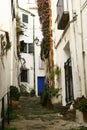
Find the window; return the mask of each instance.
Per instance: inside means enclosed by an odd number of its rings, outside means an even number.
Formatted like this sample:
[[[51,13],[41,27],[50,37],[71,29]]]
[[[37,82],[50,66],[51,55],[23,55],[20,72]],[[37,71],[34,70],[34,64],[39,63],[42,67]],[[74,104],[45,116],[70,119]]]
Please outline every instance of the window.
[[[44,61],[41,60],[41,58],[39,58],[39,67],[40,69],[44,69]]]
[[[27,53],[27,43],[26,43],[23,41],[21,41],[20,44],[20,52]]]
[[[34,49],[33,43],[29,43],[28,46],[28,53],[33,53]]]
[[[28,15],[24,14],[22,14],[22,21],[26,23],[28,23]]]
[[[23,69],[21,72],[21,82],[28,82],[28,80],[29,70],[27,69]]]
[[[34,48],[33,43],[25,43],[24,41],[20,41],[20,52],[23,53],[33,53],[34,52]]]

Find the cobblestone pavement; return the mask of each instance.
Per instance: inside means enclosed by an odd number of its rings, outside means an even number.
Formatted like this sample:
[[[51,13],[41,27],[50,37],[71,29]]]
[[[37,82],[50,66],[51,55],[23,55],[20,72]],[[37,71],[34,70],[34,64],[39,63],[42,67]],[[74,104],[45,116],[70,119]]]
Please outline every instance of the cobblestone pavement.
[[[56,114],[52,109],[48,109],[41,106],[39,98],[35,97],[21,97],[20,99],[19,108],[16,110],[17,114],[17,119],[11,121],[10,123],[10,127],[14,127],[18,129],[16,130],[75,130],[73,129],[72,128],[77,128],[81,126],[81,124],[76,123],[74,116],[69,117],[69,114],[68,116],[69,118],[61,116],[61,115],[56,112]],[[78,129],[74,129],[76,130]]]

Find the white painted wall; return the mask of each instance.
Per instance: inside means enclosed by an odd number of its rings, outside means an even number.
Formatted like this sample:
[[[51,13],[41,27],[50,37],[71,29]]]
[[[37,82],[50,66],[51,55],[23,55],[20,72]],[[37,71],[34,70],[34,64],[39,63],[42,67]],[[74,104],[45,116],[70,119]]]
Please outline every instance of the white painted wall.
[[[20,35],[20,41],[24,40],[25,43],[33,43],[33,18],[30,14],[29,12],[28,14],[28,12],[21,9],[20,8],[18,12],[20,19],[21,17],[21,23],[23,23],[22,20],[22,14],[27,14],[28,16],[28,20],[29,20],[28,24],[24,23],[26,25],[27,29],[24,29],[24,33],[28,36],[22,35]],[[26,85],[28,91],[31,89],[33,89],[34,83],[33,77],[34,79],[33,75],[34,77],[33,73],[34,69],[33,64],[33,54],[31,53],[32,54],[26,53],[21,53],[21,57],[25,59],[26,63],[25,64],[25,68],[28,69],[29,69],[29,71],[28,82],[22,84]]]
[[[7,59],[10,59],[10,54],[9,53],[11,52],[8,52],[7,56],[6,56],[1,57],[0,55],[0,74],[1,72],[0,81],[0,88],[1,86],[0,91],[0,100],[1,98],[7,91],[7,87],[9,87],[10,81],[10,70],[9,72],[10,68],[10,61]],[[1,5],[0,10],[0,30],[9,31],[10,30],[9,25],[10,14],[10,10],[8,10],[8,9],[10,5],[10,4],[9,0],[7,1],[4,0]],[[4,34],[4,32],[2,31],[0,31],[0,34]],[[0,47],[0,53],[1,51],[1,46]],[[6,6],[5,4],[6,1]],[[6,13],[5,11],[6,9]],[[0,44],[1,45],[1,42]]]
[[[87,35],[87,30],[86,32],[87,28],[87,21],[86,23],[87,17],[87,1],[85,0],[81,0],[81,17],[82,25],[81,23],[82,29],[82,39],[83,51],[83,55],[84,61],[83,59],[84,63],[83,66],[84,64],[84,69],[85,81],[85,85],[86,95],[87,97],[87,37],[86,39]]]
[[[4,34],[5,35],[4,31],[5,32],[8,32],[9,34],[9,39],[11,43],[11,47],[7,53],[8,54],[6,54],[2,56],[1,55],[1,38],[0,41],[0,111],[1,109],[1,101],[2,97],[6,96],[5,97],[5,104],[7,101],[7,97],[6,95],[9,90],[10,85],[13,85],[18,86],[17,77],[17,69],[18,71],[17,65],[18,61],[17,58],[16,43],[16,35],[15,28],[16,30],[15,25],[15,18],[13,22],[12,23],[11,7],[11,2],[10,0],[4,1],[6,0],[1,1],[1,0],[0,1],[3,4],[0,4],[0,34]]]
[[[66,104],[65,97],[65,78],[64,65],[64,61],[65,63],[70,56],[71,56],[72,64],[73,82],[74,94],[74,98],[84,95],[86,95],[85,87],[84,76],[83,58],[82,52],[83,53],[82,37],[81,22],[80,5],[80,1],[78,0],[76,1],[72,0],[68,0],[68,6],[70,18],[70,25],[66,31],[65,30],[65,34],[64,31],[62,31],[58,30],[57,27],[56,16],[57,15],[56,10],[56,4],[57,0],[55,2],[51,1],[52,3],[52,10],[53,18],[52,16],[53,22],[53,29],[55,26],[55,31],[53,31],[54,42],[56,46],[55,53],[55,64],[57,64],[61,69],[61,80],[60,85],[62,88],[62,102],[64,106]],[[84,38],[83,38],[85,43],[84,43],[86,46],[86,24],[83,25],[84,29]],[[85,19],[86,17],[86,9],[84,12],[83,18],[85,18],[81,20],[86,21]],[[73,21],[73,16],[75,16],[74,12],[75,14],[76,12],[76,19],[77,20]],[[69,48],[67,48],[71,50],[66,51],[68,43],[69,43]],[[85,58],[85,67],[86,65],[86,56]]]
[[[20,6],[28,11],[29,11],[33,14],[35,15],[34,20],[34,35],[33,32],[33,16],[30,15],[30,14],[26,12],[26,15],[27,13],[29,17],[29,21],[28,26],[29,27],[27,32],[25,33],[30,37],[22,36],[20,37],[20,41],[21,40],[25,39],[23,40],[28,43],[33,43],[33,34],[35,39],[37,37],[39,40],[39,44],[41,44],[42,35],[41,30],[41,26],[39,20],[39,18],[37,10],[37,6],[36,4],[32,2],[34,4],[31,4],[31,3],[24,6],[23,7],[22,3],[18,6]],[[21,56],[25,58],[26,62],[25,67],[26,65],[26,68],[30,70],[29,79],[29,83],[23,83],[27,86],[28,90],[33,89],[34,89],[34,65],[33,58],[33,54],[27,54],[21,53]],[[45,73],[44,75],[44,69],[40,69],[39,67],[40,53],[40,46],[38,46],[35,44],[34,43],[35,51],[35,85],[36,95],[38,95],[38,81],[37,83],[38,76],[44,77]],[[19,10],[19,14],[21,14],[21,10]]]

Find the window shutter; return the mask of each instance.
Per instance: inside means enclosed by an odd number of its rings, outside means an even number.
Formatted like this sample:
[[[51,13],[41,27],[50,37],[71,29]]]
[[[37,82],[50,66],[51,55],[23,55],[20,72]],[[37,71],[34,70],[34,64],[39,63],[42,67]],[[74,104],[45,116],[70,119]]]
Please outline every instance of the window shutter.
[[[24,41],[21,41],[20,44],[20,52],[27,53],[27,45],[28,44],[24,43]]]
[[[28,23],[28,15],[24,14],[22,14],[22,21],[26,23]]]
[[[29,43],[28,46],[28,53],[33,53],[34,51],[34,47],[33,43]]]

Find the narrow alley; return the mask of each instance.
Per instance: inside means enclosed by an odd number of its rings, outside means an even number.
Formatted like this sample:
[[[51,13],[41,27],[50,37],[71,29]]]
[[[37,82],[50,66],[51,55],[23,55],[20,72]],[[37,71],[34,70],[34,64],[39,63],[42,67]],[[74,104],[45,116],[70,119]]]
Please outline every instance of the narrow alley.
[[[87,21],[87,0],[24,0],[0,0],[1,4],[0,5],[0,130],[87,130]],[[14,109],[11,108],[12,101],[18,103],[18,106]],[[35,96],[29,96],[33,91]],[[42,96],[43,104],[41,101],[39,96]],[[44,108],[41,104],[46,105],[48,106]],[[30,94],[28,95],[20,95],[26,93]],[[49,103],[51,105],[48,107]],[[8,122],[10,118],[10,123]]]
[[[69,112],[63,116],[63,115],[58,114],[58,111],[55,109],[51,109],[50,107],[50,109],[43,107],[40,103],[40,98],[38,97],[29,97],[21,96],[19,101],[19,105],[17,109],[15,111],[17,114],[17,118],[13,120],[10,121],[10,125],[8,125],[12,128],[16,128],[18,130],[78,130],[76,129],[80,130],[84,130],[82,129],[81,128],[81,124],[76,123],[75,120],[75,113],[73,112]],[[87,128],[85,129],[86,130],[87,130]]]

